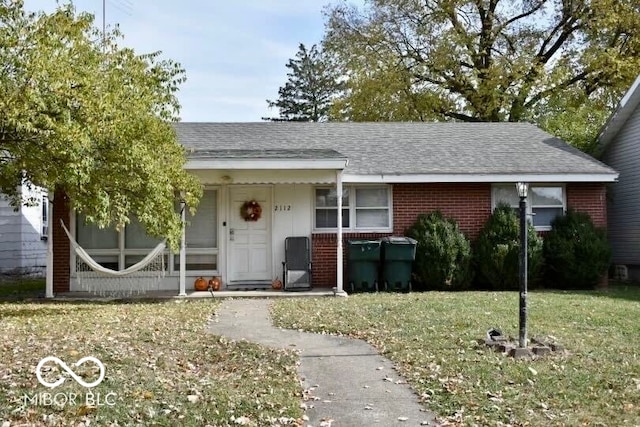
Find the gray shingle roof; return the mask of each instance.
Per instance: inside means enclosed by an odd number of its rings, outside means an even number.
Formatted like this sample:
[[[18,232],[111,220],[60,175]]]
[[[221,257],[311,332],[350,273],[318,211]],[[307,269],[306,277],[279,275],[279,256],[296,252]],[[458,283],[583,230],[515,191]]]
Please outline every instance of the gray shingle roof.
[[[232,150],[248,150],[245,154],[251,157],[265,150],[332,150],[350,159],[345,173],[361,175],[386,174],[600,174],[616,175],[614,170],[531,124],[523,123],[347,123],[340,122],[318,123],[265,122],[257,123],[199,123],[175,123],[179,141],[196,156],[206,153],[213,155],[218,151],[228,153]]]

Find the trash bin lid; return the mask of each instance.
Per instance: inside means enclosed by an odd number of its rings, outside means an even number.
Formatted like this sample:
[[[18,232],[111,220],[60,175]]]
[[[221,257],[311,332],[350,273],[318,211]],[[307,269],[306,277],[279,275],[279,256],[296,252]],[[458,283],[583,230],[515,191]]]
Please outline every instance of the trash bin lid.
[[[368,246],[370,245],[379,246],[381,242],[378,240],[369,240],[364,239],[360,240],[348,240],[348,244],[354,246]]]
[[[403,245],[407,244],[414,245],[418,242],[416,240],[408,237],[402,236],[390,236],[382,238],[382,240],[385,244],[398,245]]]

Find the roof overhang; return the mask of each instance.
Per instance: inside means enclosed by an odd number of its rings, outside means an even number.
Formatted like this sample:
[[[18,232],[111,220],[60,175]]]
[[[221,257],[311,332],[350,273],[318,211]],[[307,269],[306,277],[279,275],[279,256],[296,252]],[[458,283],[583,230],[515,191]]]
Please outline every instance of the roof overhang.
[[[525,173],[521,174],[405,174],[401,175],[385,174],[363,175],[347,174],[343,174],[343,182],[348,183],[468,183],[531,182],[599,182],[603,183],[608,182],[616,182],[618,178],[618,173],[586,174],[566,174],[561,173],[551,174],[540,174]]]
[[[347,164],[347,159],[246,159],[229,159],[217,158],[215,159],[189,159],[184,168],[188,170],[203,169],[247,170],[275,170],[279,169],[310,170],[324,170],[328,169],[337,170],[343,170]]]
[[[639,74],[635,81],[623,97],[620,102],[616,110],[609,118],[598,136],[598,143],[602,149],[606,148],[624,126],[627,121],[634,111],[637,106],[640,105],[640,76]]]
[[[344,170],[348,163],[348,158],[334,150],[326,149],[268,149],[242,150],[225,149],[218,150],[196,151],[189,154],[185,168],[189,170],[223,169],[228,170],[276,170],[280,169],[295,170]]]

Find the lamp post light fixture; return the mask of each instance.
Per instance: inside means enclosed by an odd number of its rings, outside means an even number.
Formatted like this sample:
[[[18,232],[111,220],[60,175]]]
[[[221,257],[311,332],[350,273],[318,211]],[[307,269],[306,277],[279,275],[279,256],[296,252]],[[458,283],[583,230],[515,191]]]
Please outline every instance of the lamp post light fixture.
[[[520,294],[519,305],[519,348],[526,348],[527,344],[527,277],[528,273],[527,256],[528,247],[527,238],[527,203],[528,183],[518,182],[516,186],[520,200],[519,204],[520,224],[520,252],[519,275]]]

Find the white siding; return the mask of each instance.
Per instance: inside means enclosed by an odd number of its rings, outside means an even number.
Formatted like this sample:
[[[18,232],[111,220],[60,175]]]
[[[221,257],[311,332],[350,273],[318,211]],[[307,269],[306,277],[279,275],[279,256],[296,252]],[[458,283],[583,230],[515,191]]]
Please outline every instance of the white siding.
[[[0,273],[30,273],[43,274],[46,267],[46,241],[41,240],[42,225],[41,206],[20,206],[16,211],[5,198],[0,198]],[[22,190],[24,197],[35,197],[40,201],[44,192],[40,189],[28,190],[25,186]]]
[[[619,133],[608,147],[603,157],[604,162],[620,172],[619,182],[610,185],[608,192],[609,196],[608,211],[608,232],[613,251],[613,264],[640,265],[640,107],[636,107],[634,112]]]

